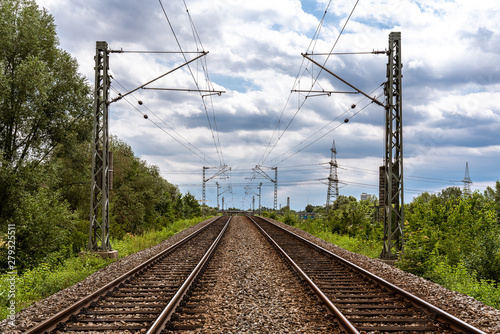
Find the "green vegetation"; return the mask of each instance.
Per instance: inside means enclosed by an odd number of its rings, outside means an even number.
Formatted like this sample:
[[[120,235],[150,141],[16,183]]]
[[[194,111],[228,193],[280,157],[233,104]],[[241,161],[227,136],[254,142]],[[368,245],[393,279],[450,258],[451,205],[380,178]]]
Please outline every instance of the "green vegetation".
[[[112,260],[106,260],[91,254],[84,257],[73,257],[67,258],[61,261],[54,261],[56,258],[49,258],[47,262],[42,263],[35,267],[15,276],[16,282],[16,312],[27,307],[33,303],[47,297],[84,279],[91,274],[113,262]],[[157,231],[146,231],[139,235],[127,234],[122,238],[118,240],[112,239],[112,246],[119,251],[119,257],[121,258],[155,245],[177,233],[198,223],[204,220],[204,218],[199,217],[192,219],[187,219],[179,220]],[[5,319],[8,313],[7,309],[9,301],[7,294],[0,294],[0,320]],[[8,291],[11,277],[8,273],[0,276],[0,291]]]
[[[114,249],[118,250],[120,258],[135,253],[139,251],[156,245],[177,233],[194,225],[206,219],[201,217],[197,217],[195,218],[178,220],[159,230],[152,230],[146,231],[139,235],[135,235],[130,233],[125,234],[120,240],[116,240],[112,239],[112,244]]]
[[[495,188],[488,187],[484,193],[463,194],[459,187],[450,187],[437,194],[421,194],[405,207],[405,247],[396,264],[399,268],[440,284],[452,290],[467,294],[491,306],[500,309],[500,204],[500,182],[497,181]],[[382,247],[382,224],[376,220],[377,213],[374,208],[375,198],[365,201],[358,201],[353,197],[339,196],[328,211],[321,207],[307,206],[305,212],[317,212],[317,219],[302,221],[292,212],[279,217],[282,222],[302,229],[318,237],[348,250],[374,258],[379,257]]]
[[[500,309],[500,235],[499,214],[500,182],[497,181],[495,189],[488,187],[484,194],[474,193],[470,195],[464,194],[456,187],[448,188],[435,195],[425,193],[416,198],[406,207],[406,219],[405,234],[406,242],[404,252],[399,256],[398,267],[433,281],[453,290],[467,294],[489,305]]]
[[[381,239],[369,239],[351,236],[332,232],[328,225],[328,221],[321,218],[305,221],[301,221],[291,214],[284,216],[280,219],[282,222],[305,231],[322,239],[352,252],[360,254],[373,258],[379,257],[382,246]]]
[[[317,213],[317,218],[306,220],[300,220],[295,213],[291,212],[277,218],[284,223],[301,229],[324,240],[350,251],[368,256],[374,258],[379,256],[382,248],[382,227],[381,223],[374,220],[376,213],[374,207],[375,199],[360,201],[351,196],[348,197],[340,195],[336,200],[328,212],[324,207],[308,205],[304,211]],[[273,213],[263,213],[263,215],[270,217]]]

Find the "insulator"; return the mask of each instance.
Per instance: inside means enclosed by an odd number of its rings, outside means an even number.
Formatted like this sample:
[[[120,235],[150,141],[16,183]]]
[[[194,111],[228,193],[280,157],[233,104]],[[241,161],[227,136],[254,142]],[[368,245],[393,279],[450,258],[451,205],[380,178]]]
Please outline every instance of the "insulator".
[[[143,115],[144,119],[148,119],[148,115],[146,114]]]

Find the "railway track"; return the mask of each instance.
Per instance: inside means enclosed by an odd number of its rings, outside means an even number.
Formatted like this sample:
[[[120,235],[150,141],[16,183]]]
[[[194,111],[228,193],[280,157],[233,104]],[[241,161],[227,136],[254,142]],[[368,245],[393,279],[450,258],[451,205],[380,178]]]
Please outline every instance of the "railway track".
[[[95,333],[165,333],[198,330],[208,334],[216,328],[221,333],[242,330],[248,332],[281,332],[281,328],[311,333],[484,333],[467,324],[314,244],[268,220],[258,217],[249,217],[255,227],[247,223],[255,232],[242,228],[242,224],[231,224],[229,217],[221,217],[90,295],[24,333],[28,334],[58,332]],[[270,246],[263,246],[265,240],[259,233],[265,237],[299,278],[294,277],[281,262]],[[260,317],[258,328],[250,323]],[[287,314],[295,311],[309,314]],[[230,230],[226,238],[222,239],[226,230]],[[248,218],[238,217],[237,223]],[[309,287],[300,285],[305,281]],[[269,273],[262,276],[261,270]]]
[[[105,286],[89,296],[81,300],[38,325],[26,331],[27,334],[46,333],[54,330],[84,333],[89,332],[93,333],[106,331],[123,332],[146,332],[150,334],[159,333],[165,325],[191,285],[207,263],[221,239],[230,221],[230,217],[221,217],[189,236],[183,239],[151,259]]]
[[[258,217],[252,217],[252,221],[260,228],[262,232],[281,254],[306,281],[333,314],[343,330],[348,333],[480,333],[484,333],[426,302],[326,250],[295,234],[282,228],[268,220]]]

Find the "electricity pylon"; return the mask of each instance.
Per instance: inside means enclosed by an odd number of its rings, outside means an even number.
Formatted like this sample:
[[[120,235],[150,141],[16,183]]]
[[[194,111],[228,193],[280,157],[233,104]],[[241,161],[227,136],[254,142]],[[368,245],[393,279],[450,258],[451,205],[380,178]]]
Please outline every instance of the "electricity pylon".
[[[466,166],[464,179],[460,181],[464,183],[464,191],[463,189],[464,196],[470,196],[471,194],[471,184],[473,183],[469,175],[468,162],[466,162]]]
[[[335,140],[333,140],[331,151],[331,159],[329,163],[330,165],[330,173],[328,178],[329,184],[328,182],[328,187],[326,203],[326,207],[328,208],[332,205],[334,200],[338,197],[339,194],[337,169],[338,167],[336,156],[337,153],[335,145]]]

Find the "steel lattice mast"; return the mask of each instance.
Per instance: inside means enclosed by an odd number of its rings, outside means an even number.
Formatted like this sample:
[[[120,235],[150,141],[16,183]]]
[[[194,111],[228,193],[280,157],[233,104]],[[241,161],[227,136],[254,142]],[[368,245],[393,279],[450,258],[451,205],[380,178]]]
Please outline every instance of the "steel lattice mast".
[[[277,182],[278,176],[278,167],[263,167],[265,166],[256,165],[252,170],[261,176],[269,180],[274,183],[274,211],[277,211],[277,200],[278,180]],[[275,175],[274,179],[264,172],[262,168],[265,168],[270,169],[275,171]]]
[[[383,241],[384,243],[381,258],[386,259],[393,259],[397,257],[397,253],[403,250],[404,238],[404,208],[403,173],[403,143],[402,108],[402,74],[401,51],[401,32],[391,32],[389,36],[388,65],[387,63],[387,81],[385,86],[386,104],[385,102],[386,115],[385,152],[383,172],[383,195],[384,217],[384,234]]]
[[[206,199],[206,182],[207,182],[212,179],[220,176],[229,171],[231,171],[231,167],[229,167],[226,165],[222,165],[218,167],[211,167],[203,166],[203,170],[202,189],[202,205],[206,205],[207,200]],[[214,169],[217,168],[218,170],[215,174],[210,177],[208,177],[207,179],[205,170],[210,169]],[[217,196],[217,204],[218,202],[219,193]]]
[[[469,175],[468,161],[467,163],[466,161],[466,166],[464,179],[462,181],[464,184],[464,188],[463,193],[464,191],[464,196],[470,196],[471,194],[471,184],[473,183]]]
[[[110,165],[108,123],[108,114],[110,81],[109,76],[109,57],[108,44],[103,41],[96,42],[95,73],[94,110],[93,135],[92,156],[92,169],[91,192],[90,208],[89,241],[87,247],[89,251],[111,251],[109,224],[109,209],[110,173]]]
[[[380,187],[379,198],[380,206],[384,208],[384,235],[383,239],[384,245],[381,255],[382,259],[393,259],[397,257],[397,253],[403,250],[404,238],[404,198],[403,175],[403,135],[402,112],[402,74],[401,51],[401,32],[390,32],[389,37],[389,50],[384,52],[374,51],[370,53],[377,54],[387,53],[388,57],[387,70],[387,81],[385,85],[386,102],[384,104],[354,86],[311,58],[309,54],[302,54],[304,57],[370,100],[374,103],[385,108],[386,112],[385,121],[385,141],[384,166],[380,166]]]
[[[331,151],[331,159],[329,163],[330,165],[330,173],[328,179],[329,182],[328,187],[326,203],[327,208],[331,206],[333,201],[337,198],[339,194],[338,183],[338,177],[337,170],[338,166],[336,158],[337,153],[335,145],[335,140],[333,140]]]

